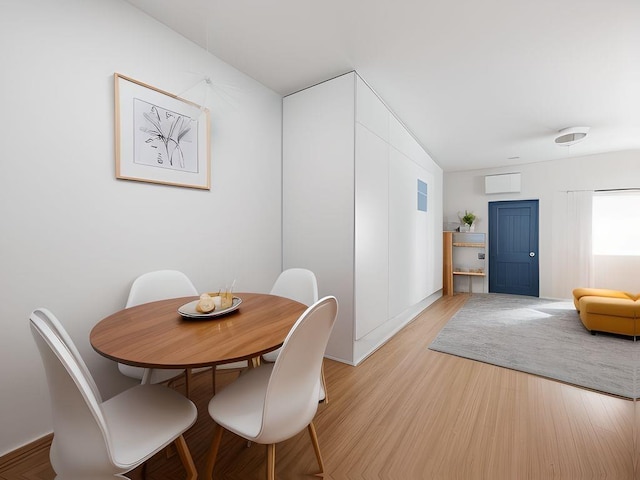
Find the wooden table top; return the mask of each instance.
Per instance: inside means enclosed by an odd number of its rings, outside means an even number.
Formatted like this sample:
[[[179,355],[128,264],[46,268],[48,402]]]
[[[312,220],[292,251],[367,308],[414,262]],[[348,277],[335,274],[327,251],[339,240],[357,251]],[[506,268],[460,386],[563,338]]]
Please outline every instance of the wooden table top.
[[[195,368],[253,358],[281,346],[288,333],[299,317],[307,308],[304,304],[279,296],[251,293],[233,293],[243,301],[237,310],[222,316],[205,319],[185,319],[176,311],[179,307],[199,297],[184,297],[148,303],[125,309],[108,316],[95,325],[90,334],[90,342],[94,349],[103,356],[124,364],[150,368]]]

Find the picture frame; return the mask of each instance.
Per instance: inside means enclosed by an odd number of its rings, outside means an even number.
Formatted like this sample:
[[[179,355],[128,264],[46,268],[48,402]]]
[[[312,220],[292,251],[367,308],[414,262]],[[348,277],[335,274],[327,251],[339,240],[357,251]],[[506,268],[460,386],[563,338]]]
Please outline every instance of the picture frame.
[[[211,186],[210,169],[210,111],[192,102],[116,72],[114,76],[115,92],[115,154],[116,178],[126,180],[210,190]]]

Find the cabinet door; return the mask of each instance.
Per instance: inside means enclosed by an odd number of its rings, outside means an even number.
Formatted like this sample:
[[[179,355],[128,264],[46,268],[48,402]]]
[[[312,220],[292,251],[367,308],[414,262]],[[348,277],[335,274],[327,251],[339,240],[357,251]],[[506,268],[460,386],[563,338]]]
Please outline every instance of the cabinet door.
[[[355,219],[355,294],[356,340],[361,338],[388,320],[389,245],[388,236],[388,178],[389,174],[388,145],[376,135],[360,124],[356,124],[355,191],[356,214]]]
[[[390,148],[389,201],[389,314],[391,319],[434,292],[433,270],[436,264],[433,235],[434,230],[431,200],[432,195],[428,192],[427,212],[417,210],[417,183],[418,179],[427,184],[428,189],[433,187],[433,176],[394,148]],[[437,259],[438,265],[442,265],[441,256]]]

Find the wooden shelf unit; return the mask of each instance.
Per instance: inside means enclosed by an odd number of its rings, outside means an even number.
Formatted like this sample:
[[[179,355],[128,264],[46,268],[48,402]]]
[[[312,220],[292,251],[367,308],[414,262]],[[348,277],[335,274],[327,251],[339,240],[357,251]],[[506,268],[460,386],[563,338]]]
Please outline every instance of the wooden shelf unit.
[[[486,245],[484,241],[485,233],[468,233],[445,231],[443,234],[443,295],[454,295],[454,275],[469,277],[469,293],[472,293],[472,283],[473,277],[487,277],[483,267],[483,272],[471,271],[458,271],[454,270],[454,247],[472,248],[485,250]],[[468,237],[470,241],[459,241],[465,237]],[[481,238],[483,241],[476,241]]]

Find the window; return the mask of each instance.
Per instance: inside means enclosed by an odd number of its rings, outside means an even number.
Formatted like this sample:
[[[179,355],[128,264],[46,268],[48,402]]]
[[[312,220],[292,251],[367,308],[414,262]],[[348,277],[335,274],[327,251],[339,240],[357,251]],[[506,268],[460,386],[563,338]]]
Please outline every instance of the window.
[[[594,255],[625,256],[640,256],[640,191],[611,191],[609,192],[596,192],[593,197],[592,228],[593,235],[592,240],[592,251]]]
[[[427,189],[428,187],[426,183],[418,179],[417,182],[417,210],[427,212]]]

